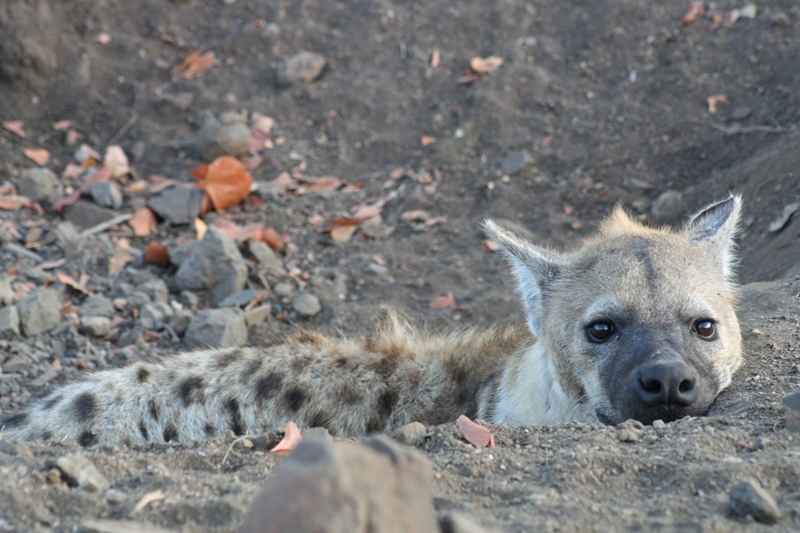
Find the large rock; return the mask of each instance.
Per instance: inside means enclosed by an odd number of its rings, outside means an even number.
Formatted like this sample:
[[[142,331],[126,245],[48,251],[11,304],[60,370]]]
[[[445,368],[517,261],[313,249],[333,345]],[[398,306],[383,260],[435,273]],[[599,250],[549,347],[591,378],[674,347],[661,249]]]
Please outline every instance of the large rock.
[[[167,189],[161,193],[150,198],[147,203],[148,207],[161,217],[167,220],[173,225],[190,224],[199,214],[204,193],[202,190],[179,186],[175,186]]]
[[[201,311],[192,321],[187,329],[183,341],[192,348],[223,348],[244,345],[247,341],[247,329],[244,314],[236,308],[226,308]]]
[[[19,194],[28,198],[34,202],[54,202],[61,195],[62,187],[58,178],[50,169],[44,168],[33,168],[23,171],[18,181],[18,190]]]
[[[114,211],[97,205],[92,202],[80,200],[72,204],[65,207],[63,213],[65,220],[72,223],[79,229],[84,230],[112,219],[117,215]]]
[[[431,498],[429,465],[423,456],[382,436],[365,439],[364,445],[344,442],[334,444],[320,439],[304,439],[277,469],[254,500],[238,533],[268,533],[290,531],[297,533],[348,533],[356,531],[369,531],[375,533],[439,533],[439,528],[434,517]]]
[[[210,290],[210,300],[212,304],[217,304],[230,295],[241,290],[245,284],[247,273],[247,266],[241,254],[233,241],[215,228],[210,227],[201,241],[193,248],[191,253],[181,264],[176,274],[175,280],[179,290]]]
[[[61,303],[57,291],[53,289],[39,288],[17,304],[22,332],[26,336],[33,336],[50,330],[57,326],[61,321]]]
[[[14,305],[0,308],[0,339],[14,339],[20,335],[19,324],[19,317],[17,309]]]
[[[198,134],[196,141],[199,154],[204,161],[210,162],[220,156],[227,155],[238,157],[248,154],[250,147],[250,132],[242,116],[234,112],[224,112],[216,119],[212,118],[205,123]]]

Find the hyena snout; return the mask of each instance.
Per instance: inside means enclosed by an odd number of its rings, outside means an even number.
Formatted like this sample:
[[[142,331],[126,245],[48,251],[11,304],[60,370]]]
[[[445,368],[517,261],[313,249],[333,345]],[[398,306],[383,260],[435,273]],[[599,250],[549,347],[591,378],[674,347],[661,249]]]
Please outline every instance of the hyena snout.
[[[676,354],[660,354],[638,367],[633,376],[635,393],[640,402],[649,407],[675,407],[686,408],[694,404],[698,397],[698,378],[694,369]]]

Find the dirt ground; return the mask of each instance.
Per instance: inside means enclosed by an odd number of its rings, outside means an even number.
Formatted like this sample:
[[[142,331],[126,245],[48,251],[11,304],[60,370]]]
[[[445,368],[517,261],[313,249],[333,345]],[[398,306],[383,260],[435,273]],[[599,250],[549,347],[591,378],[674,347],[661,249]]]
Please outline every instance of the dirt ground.
[[[727,23],[743,2],[722,0],[692,24],[681,25],[688,1],[608,0],[466,2],[338,1],[5,0],[0,10],[0,121],[23,120],[27,138],[0,129],[0,182],[16,182],[21,171],[35,165],[22,154],[25,148],[45,147],[53,154],[48,166],[60,174],[76,150],[50,124],[68,119],[94,149],[121,144],[139,178],[155,174],[187,182],[200,160],[187,146],[207,117],[230,110],[273,117],[275,144],[251,174],[264,184],[305,161],[308,176],[334,176],[363,188],[302,195],[260,193],[264,204],[248,201],[221,214],[240,223],[259,221],[292,238],[284,260],[309,276],[308,289],[322,300],[322,311],[309,321],[284,312],[279,296],[269,296],[278,316],[250,329],[250,343],[274,342],[300,322],[328,331],[366,330],[388,304],[432,329],[519,319],[521,311],[502,260],[484,247],[479,224],[489,216],[524,229],[533,241],[566,248],[584,236],[618,203],[650,224],[678,224],[690,213],[732,191],[745,196],[745,218],[740,239],[741,318],[746,363],[706,418],[684,419],[659,429],[645,428],[637,442],[620,442],[615,428],[571,424],[551,427],[495,428],[498,448],[479,452],[459,439],[455,425],[435,426],[421,449],[433,464],[436,512],[457,510],[498,531],[796,531],[800,526],[800,434],[785,429],[780,398],[800,388],[799,332],[800,224],[796,214],[774,232],[768,228],[800,194],[800,63],[800,9],[795,0],[758,0],[756,16]],[[263,479],[281,459],[262,452],[229,448],[233,439],[193,445],[86,450],[113,490],[102,497],[50,482],[51,459],[75,450],[76,444],[36,444],[0,448],[0,531],[72,531],[83,519],[132,519],[182,531],[234,531]],[[125,235],[136,248],[193,234],[194,228],[160,223],[154,235],[138,238],[122,227],[69,250],[50,242],[35,250],[49,261],[66,259],[63,272],[89,274],[102,292],[145,271],[168,279],[175,271],[135,262],[115,278],[106,276],[114,239]],[[734,517],[726,507],[731,486],[749,475],[774,496],[784,516],[773,526]],[[358,230],[349,241],[338,244],[308,221],[314,216],[337,217],[388,193],[377,238]],[[277,73],[284,60],[303,50],[320,53],[328,62],[321,76],[311,83],[282,85]],[[1,398],[2,414],[9,414],[46,389],[33,371],[15,379],[21,386]],[[56,212],[0,211],[0,223],[51,229],[62,220]],[[185,80],[171,69],[198,49],[215,52],[215,64],[200,77]],[[472,57],[503,57],[500,69],[462,84]],[[0,250],[0,271],[29,271],[35,264],[6,248]],[[143,355],[157,356],[186,347],[165,335],[140,347]],[[68,356],[48,355],[64,369],[50,384],[74,378],[81,370]],[[418,209],[443,220],[432,225],[404,220],[402,214]],[[457,308],[430,311],[432,299],[452,292]],[[166,498],[134,512],[141,495],[161,489]],[[110,357],[94,366],[122,364],[113,343],[96,342]],[[47,353],[54,339],[47,334],[25,341]],[[725,17],[715,29],[713,11]],[[128,195],[120,213],[135,203]],[[716,112],[706,99],[717,95]],[[389,179],[402,166],[405,177]],[[68,292],[76,306],[83,296]]]

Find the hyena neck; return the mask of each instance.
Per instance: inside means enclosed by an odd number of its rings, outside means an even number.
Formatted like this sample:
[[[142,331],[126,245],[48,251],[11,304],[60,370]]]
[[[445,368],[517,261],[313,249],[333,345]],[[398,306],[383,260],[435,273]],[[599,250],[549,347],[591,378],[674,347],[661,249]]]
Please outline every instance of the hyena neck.
[[[586,420],[583,410],[563,389],[550,353],[545,343],[539,340],[509,362],[505,369],[492,422],[496,424],[503,424],[513,426],[561,423],[573,420]]]

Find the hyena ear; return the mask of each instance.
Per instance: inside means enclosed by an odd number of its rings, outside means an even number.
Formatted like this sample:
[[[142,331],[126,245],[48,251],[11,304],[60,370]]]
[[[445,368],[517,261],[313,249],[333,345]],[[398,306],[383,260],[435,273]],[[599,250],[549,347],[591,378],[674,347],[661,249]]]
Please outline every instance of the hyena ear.
[[[543,305],[547,284],[562,275],[566,262],[560,254],[537,247],[526,240],[503,228],[491,220],[485,220],[484,229],[487,235],[500,246],[506,256],[513,265],[518,287],[526,313],[528,325],[532,335],[541,336],[542,328]]]
[[[702,249],[707,261],[721,272],[725,279],[732,278],[734,265],[736,261],[734,250],[735,246],[734,240],[740,216],[742,200],[739,195],[731,195],[728,199],[708,206],[690,218],[683,233],[692,244]]]

